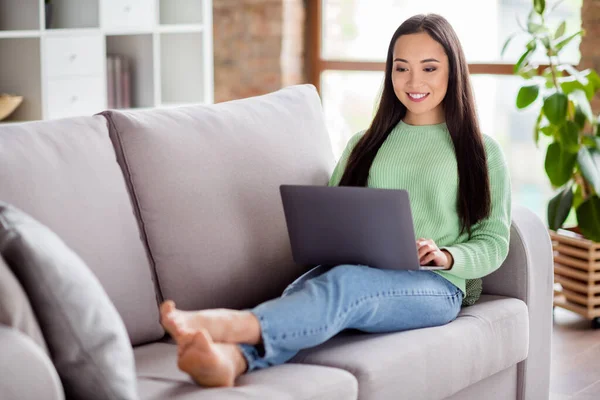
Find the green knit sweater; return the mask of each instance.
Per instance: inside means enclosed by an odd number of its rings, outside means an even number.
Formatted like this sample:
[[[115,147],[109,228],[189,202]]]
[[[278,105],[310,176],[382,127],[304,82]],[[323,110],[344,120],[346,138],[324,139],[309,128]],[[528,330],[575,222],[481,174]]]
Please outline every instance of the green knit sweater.
[[[481,278],[491,273],[501,266],[508,253],[511,218],[511,189],[507,165],[499,144],[489,136],[484,135],[491,191],[491,215],[473,226],[471,238],[465,233],[460,234],[460,223],[457,206],[458,190],[458,175],[456,158],[452,141],[445,123],[435,125],[413,126],[401,121],[392,131],[377,153],[369,173],[368,187],[407,190],[409,194],[416,238],[433,239],[440,249],[445,249],[452,254],[454,261],[451,270],[435,272],[459,287],[465,295],[462,305],[472,305],[479,298],[482,289]],[[350,153],[365,131],[352,136],[332,174],[329,185],[334,186],[339,184]]]

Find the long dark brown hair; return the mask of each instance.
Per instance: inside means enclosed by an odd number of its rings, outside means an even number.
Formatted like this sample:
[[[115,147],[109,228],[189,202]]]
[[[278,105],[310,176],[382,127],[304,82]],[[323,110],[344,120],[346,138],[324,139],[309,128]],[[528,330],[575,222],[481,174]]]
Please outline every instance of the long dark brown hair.
[[[447,91],[444,99],[445,119],[454,147],[458,170],[459,182],[457,205],[462,231],[467,231],[470,235],[472,225],[488,216],[490,212],[490,191],[486,157],[483,139],[478,124],[466,59],[458,38],[454,30],[446,19],[435,14],[413,16],[400,25],[392,37],[388,49],[383,90],[377,111],[372,122],[349,156],[346,168],[339,184],[341,186],[367,186],[370,168],[377,153],[391,131],[406,114],[407,109],[397,97],[392,83],[393,51],[397,39],[403,35],[425,32],[432,38],[443,46],[449,62],[449,77]]]

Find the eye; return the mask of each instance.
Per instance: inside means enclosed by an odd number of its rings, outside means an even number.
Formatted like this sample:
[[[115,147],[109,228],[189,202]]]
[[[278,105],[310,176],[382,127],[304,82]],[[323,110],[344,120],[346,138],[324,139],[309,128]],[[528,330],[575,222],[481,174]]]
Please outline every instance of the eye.
[[[432,67],[425,68],[425,71],[428,72],[432,72],[436,71],[436,68]]]
[[[404,68],[400,67],[396,67],[396,71],[399,72],[404,72],[407,70]]]

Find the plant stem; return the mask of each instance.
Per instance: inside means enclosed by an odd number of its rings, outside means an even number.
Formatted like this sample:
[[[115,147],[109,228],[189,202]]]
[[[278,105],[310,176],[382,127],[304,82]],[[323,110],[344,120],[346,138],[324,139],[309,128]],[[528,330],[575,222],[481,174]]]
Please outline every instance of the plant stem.
[[[578,172],[575,176],[575,179],[577,183],[581,188],[582,196],[583,199],[586,200],[588,196],[588,190],[586,186],[586,181],[584,180],[582,175]]]
[[[549,56],[549,60],[552,77],[554,85],[558,92],[562,91],[561,90],[561,88],[559,84],[557,79],[556,66],[553,62],[552,57],[553,56]]]

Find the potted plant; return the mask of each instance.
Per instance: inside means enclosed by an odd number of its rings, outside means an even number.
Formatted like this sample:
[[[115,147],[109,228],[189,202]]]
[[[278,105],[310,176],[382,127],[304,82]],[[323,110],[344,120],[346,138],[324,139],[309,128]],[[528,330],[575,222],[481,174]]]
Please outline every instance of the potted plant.
[[[594,318],[600,317],[600,300],[593,299],[596,290],[600,294],[600,285],[596,288],[589,288],[588,283],[600,279],[600,267],[596,261],[600,256],[600,138],[599,119],[593,113],[590,102],[600,88],[600,78],[594,69],[580,71],[571,65],[560,62],[561,51],[576,37],[585,35],[583,30],[572,33],[566,33],[566,20],[552,28],[547,24],[547,15],[553,11],[557,4],[549,10],[544,0],[532,0],[532,9],[528,16],[526,26],[520,25],[522,31],[511,35],[504,44],[502,55],[513,38],[520,34],[528,36],[526,48],[514,67],[514,72],[526,80],[517,94],[516,107],[522,109],[529,107],[540,97],[543,101],[533,128],[533,140],[539,146],[541,136],[547,144],[544,169],[552,186],[559,193],[549,201],[547,209],[547,221],[555,247],[555,279],[561,283],[564,293],[568,294],[572,303],[585,307],[585,317]],[[548,66],[543,68],[531,62],[532,54],[541,47],[548,58]],[[574,235],[560,230],[572,210],[575,214],[577,226],[570,229],[582,235]]]

